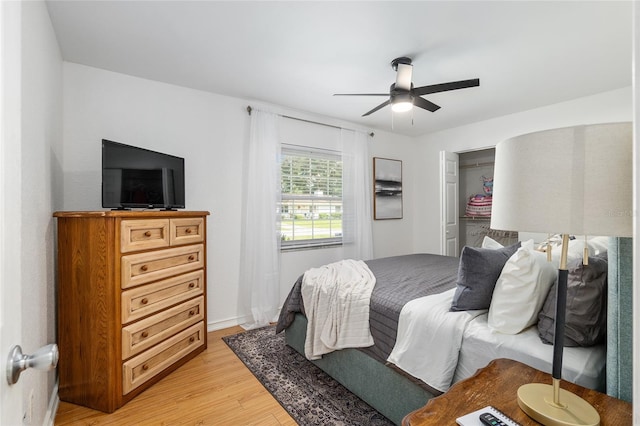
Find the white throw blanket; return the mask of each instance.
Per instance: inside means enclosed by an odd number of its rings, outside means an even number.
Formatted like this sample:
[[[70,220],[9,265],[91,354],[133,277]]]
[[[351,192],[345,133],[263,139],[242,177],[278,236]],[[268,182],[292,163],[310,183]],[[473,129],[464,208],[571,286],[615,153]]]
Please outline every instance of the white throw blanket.
[[[400,314],[396,342],[388,361],[437,390],[446,392],[451,385],[456,368],[464,331],[468,323],[486,310],[454,312],[449,311],[455,289],[444,292],[412,300],[403,307]]]
[[[375,277],[364,262],[348,259],[305,271],[301,288],[305,312],[308,321],[305,345],[305,356],[309,359],[319,359],[322,355],[338,349],[372,346],[374,342],[369,329],[369,306],[371,293],[376,282]]]

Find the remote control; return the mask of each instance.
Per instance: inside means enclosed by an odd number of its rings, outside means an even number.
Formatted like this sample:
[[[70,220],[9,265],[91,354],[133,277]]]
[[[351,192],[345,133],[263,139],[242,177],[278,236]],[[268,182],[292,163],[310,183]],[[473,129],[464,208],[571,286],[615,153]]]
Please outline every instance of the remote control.
[[[480,421],[484,424],[488,426],[507,426],[507,424],[502,421],[491,414],[489,413],[482,413],[479,417]]]

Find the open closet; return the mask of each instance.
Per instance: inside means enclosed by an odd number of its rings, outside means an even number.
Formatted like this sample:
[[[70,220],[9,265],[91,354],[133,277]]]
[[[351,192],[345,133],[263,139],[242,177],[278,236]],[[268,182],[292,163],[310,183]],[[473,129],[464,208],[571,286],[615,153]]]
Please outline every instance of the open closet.
[[[485,236],[488,236],[504,245],[516,243],[519,235],[515,232],[494,230],[490,228],[493,178],[495,155],[495,148],[467,152],[459,154],[459,191],[460,232],[459,236],[460,248],[466,246],[480,247]]]
[[[485,235],[505,245],[514,244],[518,239],[518,233],[490,229],[491,215],[493,175],[495,158],[495,148],[489,148],[461,153],[442,152],[441,156],[442,226],[442,254],[458,256],[463,246],[481,247]]]

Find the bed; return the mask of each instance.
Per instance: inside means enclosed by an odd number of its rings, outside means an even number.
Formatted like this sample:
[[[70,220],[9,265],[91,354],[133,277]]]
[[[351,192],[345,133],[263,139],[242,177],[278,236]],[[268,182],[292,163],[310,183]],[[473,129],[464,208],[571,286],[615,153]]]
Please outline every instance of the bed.
[[[514,334],[497,333],[489,327],[489,309],[460,310],[471,314],[466,314],[460,332],[460,342],[450,350],[457,356],[447,379],[424,380],[420,374],[411,374],[405,367],[389,362],[390,356],[396,353],[398,341],[406,330],[406,306],[436,300],[449,311],[455,300],[462,304],[463,299],[460,295],[461,265],[465,258],[464,250],[460,258],[429,254],[416,254],[370,260],[365,262],[376,279],[369,303],[369,325],[374,344],[368,347],[343,349],[326,354],[313,362],[396,424],[408,413],[423,406],[427,400],[445,391],[449,385],[470,376],[496,358],[511,358],[547,372],[551,370],[552,346],[542,342],[536,325],[528,326],[521,332]],[[604,390],[606,350],[604,342],[598,344],[565,348],[562,378],[593,389]],[[286,343],[304,355],[308,321],[306,317],[301,290],[303,274],[293,286],[281,310],[276,332],[285,331]],[[475,249],[473,253],[503,251],[504,262],[496,267],[499,275],[508,260],[520,248],[520,244],[512,247],[495,249]],[[431,349],[418,345],[419,355],[413,354],[413,359],[429,359],[430,354],[437,359],[438,355],[432,347],[441,346],[432,342]],[[412,341],[430,341],[421,337]],[[546,299],[549,287],[544,290]],[[467,270],[468,275],[475,271]]]

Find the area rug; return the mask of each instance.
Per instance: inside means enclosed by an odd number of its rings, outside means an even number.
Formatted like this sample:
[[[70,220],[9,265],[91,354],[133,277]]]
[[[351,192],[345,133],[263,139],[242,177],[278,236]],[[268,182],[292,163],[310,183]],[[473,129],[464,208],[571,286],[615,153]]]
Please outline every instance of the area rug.
[[[336,425],[359,425],[386,426],[394,424],[296,351],[285,344],[284,333],[276,334],[274,325],[225,337],[224,341],[292,417],[299,425]]]

